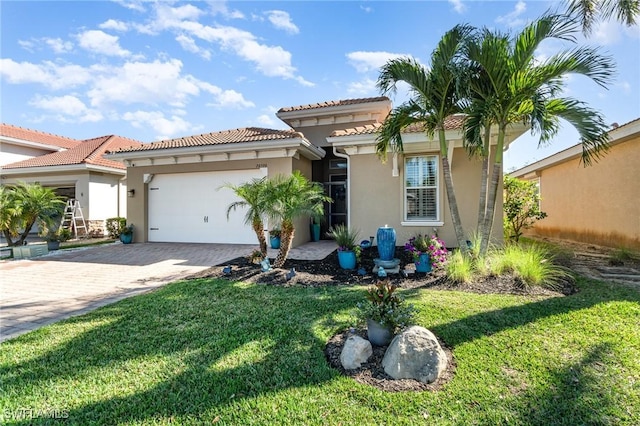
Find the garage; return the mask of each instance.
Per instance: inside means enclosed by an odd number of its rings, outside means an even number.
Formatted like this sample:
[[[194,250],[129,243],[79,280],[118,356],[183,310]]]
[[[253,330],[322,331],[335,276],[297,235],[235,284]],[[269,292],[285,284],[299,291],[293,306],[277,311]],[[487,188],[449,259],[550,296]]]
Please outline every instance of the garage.
[[[152,242],[179,242],[245,244],[257,244],[257,238],[251,226],[244,224],[245,209],[239,209],[231,213],[227,221],[226,213],[228,206],[239,199],[230,189],[220,187],[226,184],[238,185],[253,179],[267,176],[267,168],[226,171],[156,174],[148,185],[148,240]]]

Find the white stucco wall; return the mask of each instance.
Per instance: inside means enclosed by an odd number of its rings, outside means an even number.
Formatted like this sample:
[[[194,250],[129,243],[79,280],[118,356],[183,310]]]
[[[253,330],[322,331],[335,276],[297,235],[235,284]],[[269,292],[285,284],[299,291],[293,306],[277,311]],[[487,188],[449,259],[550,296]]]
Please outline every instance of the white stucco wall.
[[[53,152],[54,151],[30,147],[20,146],[5,142],[0,142],[0,166],[36,157]]]

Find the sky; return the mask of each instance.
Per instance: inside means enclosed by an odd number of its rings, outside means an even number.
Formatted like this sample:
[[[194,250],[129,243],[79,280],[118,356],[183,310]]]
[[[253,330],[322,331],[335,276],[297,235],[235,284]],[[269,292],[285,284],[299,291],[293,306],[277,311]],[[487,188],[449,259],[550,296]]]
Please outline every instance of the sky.
[[[288,128],[274,115],[279,108],[334,100],[381,96],[375,85],[380,66],[393,57],[411,56],[428,66],[429,56],[443,34],[459,22],[514,34],[549,9],[564,7],[558,1],[328,1],[146,2],[134,0],[96,1],[1,1],[0,6],[0,116],[2,122],[79,139],[115,134],[145,142],[244,127]],[[588,38],[578,33],[578,44],[600,48],[601,53],[612,56],[617,64],[616,78],[604,89],[585,77],[571,76],[566,80],[565,95],[575,97],[604,114],[607,123],[623,124],[640,117],[640,27],[627,28],[613,21],[599,24]],[[538,147],[538,138],[527,133],[516,140],[505,154],[505,170],[513,170],[579,143],[576,131],[565,122],[557,136],[545,147]],[[552,40],[541,45],[536,55],[542,60],[569,46]],[[401,89],[391,98],[395,106],[406,100],[407,93]]]

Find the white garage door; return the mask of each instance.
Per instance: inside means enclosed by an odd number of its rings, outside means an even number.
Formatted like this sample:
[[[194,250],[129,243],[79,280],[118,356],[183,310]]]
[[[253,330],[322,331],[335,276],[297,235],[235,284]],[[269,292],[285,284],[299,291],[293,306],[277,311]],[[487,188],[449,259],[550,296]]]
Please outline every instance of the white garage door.
[[[245,209],[237,209],[231,212],[227,221],[226,213],[228,206],[233,202],[238,200],[233,191],[227,188],[218,189],[223,185],[229,183],[235,185],[266,176],[267,169],[251,169],[234,171],[163,174],[156,174],[149,186],[148,191],[149,242],[178,242],[256,244],[257,238],[252,228],[244,223]]]

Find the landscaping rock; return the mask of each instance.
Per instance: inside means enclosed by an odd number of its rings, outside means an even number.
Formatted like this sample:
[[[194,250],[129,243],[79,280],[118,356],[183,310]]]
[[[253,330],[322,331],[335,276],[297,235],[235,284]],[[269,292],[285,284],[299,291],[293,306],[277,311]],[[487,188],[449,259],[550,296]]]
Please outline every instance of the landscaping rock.
[[[346,341],[340,356],[340,360],[343,367],[345,370],[361,368],[362,363],[366,362],[373,352],[371,343],[361,337],[356,335],[351,335]]]
[[[447,357],[434,334],[424,327],[412,326],[394,338],[388,348],[382,362],[385,373],[397,380],[411,378],[427,384],[432,383],[447,369]]]

